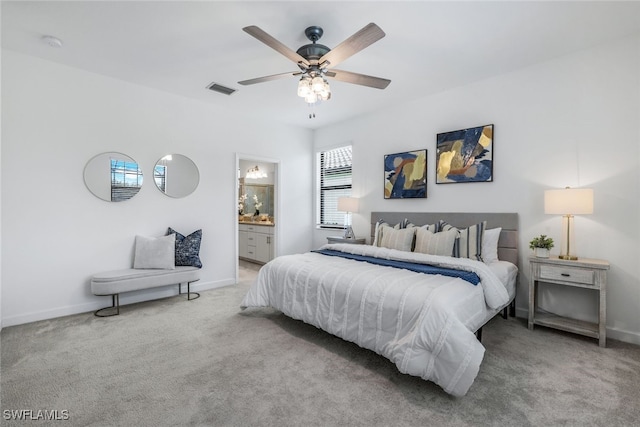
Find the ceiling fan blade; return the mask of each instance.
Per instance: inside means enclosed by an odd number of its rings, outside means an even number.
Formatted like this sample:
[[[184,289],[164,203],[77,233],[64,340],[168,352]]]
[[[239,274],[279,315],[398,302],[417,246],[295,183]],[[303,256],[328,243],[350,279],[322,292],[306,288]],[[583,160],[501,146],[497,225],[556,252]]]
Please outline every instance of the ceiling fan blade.
[[[328,60],[329,64],[329,67],[333,67],[358,52],[384,37],[385,35],[384,31],[374,23],[370,23],[321,57],[318,63],[321,64]]]
[[[300,75],[303,74],[299,71],[294,71],[272,75],[240,81],[238,83],[242,85],[250,85],[269,81],[287,77]]]
[[[328,71],[327,71],[325,75],[339,81],[360,85],[374,88],[385,89],[390,84],[391,80],[347,71],[333,69]]]
[[[243,28],[245,32],[272,48],[296,63],[302,63],[308,67],[311,64],[303,57],[258,27],[256,26],[248,26]]]

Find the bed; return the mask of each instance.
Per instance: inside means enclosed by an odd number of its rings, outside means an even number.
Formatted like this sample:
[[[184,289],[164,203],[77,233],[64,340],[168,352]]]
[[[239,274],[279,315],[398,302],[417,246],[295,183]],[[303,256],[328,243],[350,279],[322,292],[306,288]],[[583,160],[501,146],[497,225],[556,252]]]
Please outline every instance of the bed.
[[[256,279],[241,303],[242,310],[252,307],[272,307],[292,318],[306,322],[334,335],[380,354],[395,363],[399,371],[434,382],[450,395],[461,396],[466,394],[477,375],[485,350],[478,337],[483,325],[506,308],[513,305],[518,274],[518,216],[514,213],[430,213],[372,212],[371,217],[371,245],[329,244],[308,253],[282,256],[271,261],[261,268]],[[454,233],[456,237],[453,249],[449,245]],[[490,259],[487,263],[482,257],[482,249]]]

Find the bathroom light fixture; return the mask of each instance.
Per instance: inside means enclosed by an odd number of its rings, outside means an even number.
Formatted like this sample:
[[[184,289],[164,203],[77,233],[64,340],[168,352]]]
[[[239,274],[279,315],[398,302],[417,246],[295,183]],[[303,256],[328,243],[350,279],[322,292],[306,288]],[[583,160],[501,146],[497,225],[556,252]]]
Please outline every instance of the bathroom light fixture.
[[[260,170],[258,166],[256,165],[255,167],[251,168],[248,169],[245,178],[254,179],[258,179],[265,178],[268,176],[266,172]]]
[[[593,214],[593,189],[574,189],[567,187],[564,189],[546,190],[544,194],[544,209],[546,214],[558,214],[563,215],[563,240],[561,254],[558,258],[568,260],[576,260],[579,258],[571,253],[571,245],[573,222],[574,214]]]

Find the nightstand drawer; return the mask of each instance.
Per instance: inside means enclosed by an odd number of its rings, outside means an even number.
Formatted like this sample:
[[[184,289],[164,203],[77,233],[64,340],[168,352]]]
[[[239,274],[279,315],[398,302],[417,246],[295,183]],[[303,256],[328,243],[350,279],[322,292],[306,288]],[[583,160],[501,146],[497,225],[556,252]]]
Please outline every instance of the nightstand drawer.
[[[588,270],[564,266],[546,265],[540,265],[540,272],[539,279],[543,281],[546,279],[551,280],[558,280],[589,285],[595,285],[595,272],[592,270]]]

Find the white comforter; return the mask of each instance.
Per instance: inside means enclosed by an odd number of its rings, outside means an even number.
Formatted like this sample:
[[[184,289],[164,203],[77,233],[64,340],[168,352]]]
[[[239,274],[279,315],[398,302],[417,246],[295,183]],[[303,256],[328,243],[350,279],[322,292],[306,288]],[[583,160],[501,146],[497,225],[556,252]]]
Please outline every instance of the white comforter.
[[[468,298],[484,298],[490,308],[497,309],[507,304],[509,297],[504,286],[486,265],[477,261],[405,252],[363,245],[331,244],[322,247],[354,254],[438,265],[475,272],[481,278],[481,292],[471,284],[461,279],[439,275],[430,275],[310,252],[303,254],[278,257],[261,268],[256,281],[241,303],[241,308],[270,306],[295,319],[301,320],[384,356],[393,361],[401,372],[435,382],[448,393],[458,396],[465,395],[477,375],[484,353],[484,348],[469,328],[468,315],[460,302]]]

